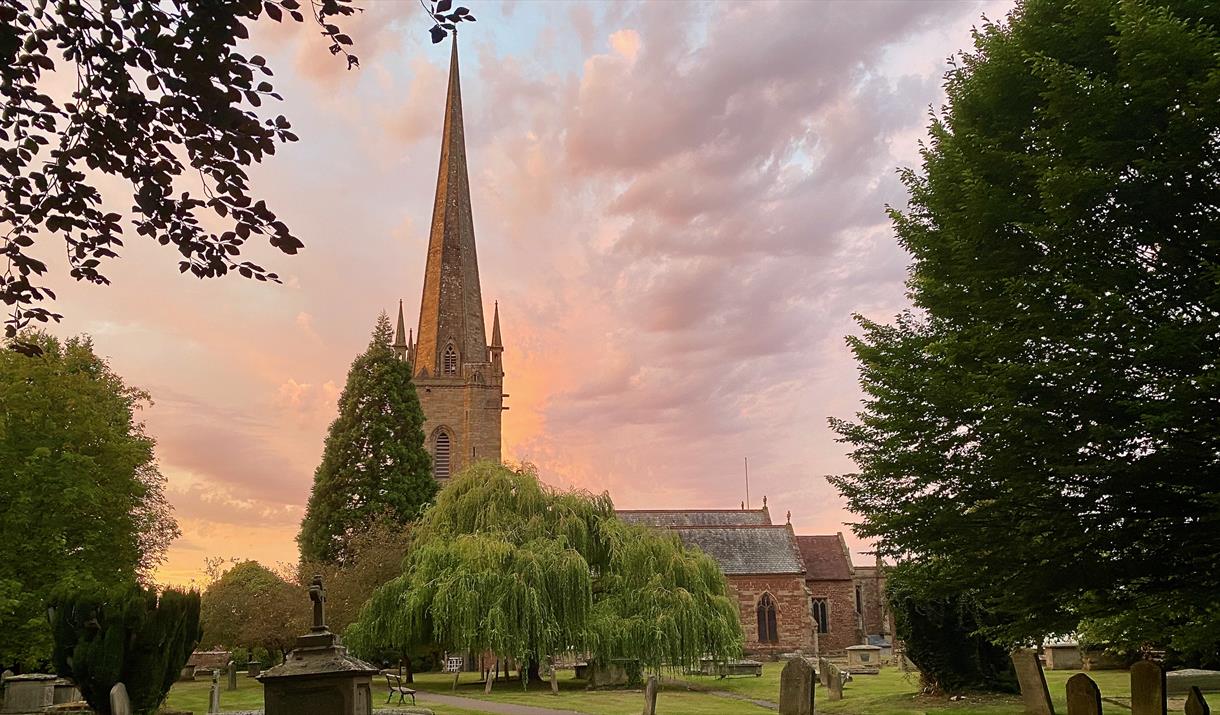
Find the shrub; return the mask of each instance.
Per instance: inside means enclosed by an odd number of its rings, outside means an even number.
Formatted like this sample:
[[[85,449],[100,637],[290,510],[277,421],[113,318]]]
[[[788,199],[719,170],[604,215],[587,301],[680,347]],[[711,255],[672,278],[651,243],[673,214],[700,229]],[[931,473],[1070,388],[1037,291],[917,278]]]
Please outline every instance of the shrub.
[[[82,589],[57,592],[52,598],[49,612],[54,643],[53,661],[58,673],[73,680],[90,706],[101,715],[110,715],[109,692],[117,682],[125,683],[134,714],[141,715],[154,713],[163,701],[200,638],[200,597],[198,592],[168,589],[161,593],[137,585],[107,591]]]

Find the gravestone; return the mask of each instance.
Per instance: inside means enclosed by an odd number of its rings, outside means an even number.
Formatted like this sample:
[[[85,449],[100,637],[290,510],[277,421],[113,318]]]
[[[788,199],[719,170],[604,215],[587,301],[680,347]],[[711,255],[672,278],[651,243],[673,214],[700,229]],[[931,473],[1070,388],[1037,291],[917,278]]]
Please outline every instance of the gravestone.
[[[54,686],[57,676],[49,674],[35,674],[14,675],[5,679],[4,699],[3,712],[10,713],[36,712],[54,704]]]
[[[1150,661],[1141,661],[1134,664],[1130,669],[1132,715],[1165,715],[1167,709],[1166,696],[1166,677],[1163,668],[1157,663]]]
[[[487,676],[485,677],[484,694],[488,695],[491,693],[495,677],[489,669]],[[499,662],[497,659],[495,666],[496,675],[498,674],[499,666]]]
[[[261,672],[261,663],[256,660],[250,660],[247,664],[247,677],[257,678]]]
[[[811,665],[803,658],[798,658],[788,661],[781,673],[780,680],[779,715],[815,715],[814,692],[815,672]]]
[[[644,707],[642,715],[656,715],[656,710],[657,690],[658,684],[656,675],[649,675],[644,691]]]
[[[815,622],[813,627],[812,638],[812,651],[814,659],[820,659],[820,653],[819,630],[817,623]]]
[[[1053,706],[1040,660],[1035,649],[1023,648],[1012,651],[1011,657],[1018,679],[1026,715],[1055,715]]]
[[[830,681],[829,661],[825,658],[819,658],[817,672],[818,672],[819,680],[823,687],[829,687]]]
[[[552,694],[558,696],[559,694],[559,688],[557,676],[557,670],[553,662],[552,663],[550,669],[550,673],[549,677]]]
[[[1184,711],[1186,715],[1210,715],[1210,708],[1204,699],[1201,690],[1197,687],[1192,687],[1186,701]]]
[[[237,690],[237,667],[235,661],[230,661],[227,666],[227,690]]]
[[[220,713],[220,695],[219,670],[212,669],[212,682],[210,687],[209,702],[209,707],[208,711],[209,715],[215,715]]]
[[[109,693],[109,697],[110,715],[132,715],[132,711],[130,701],[126,687],[122,682],[114,684]]]
[[[258,679],[264,686],[265,715],[372,715],[372,676],[380,671],[370,664],[348,655],[339,638],[327,628],[324,614],[325,592],[320,574],[315,575],[309,589],[309,596],[313,604],[313,624],[310,633],[297,637],[294,649],[283,663],[261,674]]]
[[[828,689],[828,699],[832,701],[842,700],[843,696],[843,691],[844,675],[837,665],[827,661]]]
[[[1101,694],[1097,685],[1089,676],[1080,673],[1069,678],[1066,684],[1066,691],[1068,715],[1102,715]]]
[[[1182,669],[1166,673],[1166,694],[1170,697],[1187,695],[1192,687],[1197,687],[1204,692],[1220,691],[1220,670]]]

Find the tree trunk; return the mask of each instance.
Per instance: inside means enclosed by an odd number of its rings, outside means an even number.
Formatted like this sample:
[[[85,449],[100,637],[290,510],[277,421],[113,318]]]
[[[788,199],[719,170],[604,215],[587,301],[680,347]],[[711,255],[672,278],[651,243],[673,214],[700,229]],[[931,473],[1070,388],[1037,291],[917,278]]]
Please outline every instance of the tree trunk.
[[[529,683],[542,682],[543,679],[540,673],[540,662],[535,658],[530,658],[528,662],[527,674]]]
[[[414,683],[413,676],[413,671],[411,659],[409,654],[402,659],[402,664],[405,668],[405,675],[403,678],[404,682],[409,683]]]

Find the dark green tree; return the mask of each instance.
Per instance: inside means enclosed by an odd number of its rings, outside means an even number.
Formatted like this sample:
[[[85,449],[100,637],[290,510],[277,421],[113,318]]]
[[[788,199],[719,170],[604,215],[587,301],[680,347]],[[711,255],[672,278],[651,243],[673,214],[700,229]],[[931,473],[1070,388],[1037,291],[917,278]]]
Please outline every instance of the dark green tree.
[[[127,386],[95,352],[88,338],[73,338],[63,342],[42,333],[25,333],[20,339],[39,346],[43,354],[35,359],[0,349],[0,510],[0,539],[6,554],[0,561],[0,664],[33,668],[51,658],[51,642],[46,620],[46,600],[58,583],[93,585],[147,581],[179,531],[163,493],[164,481],[154,461],[153,442],[136,418],[136,411],[149,402],[146,392]]]
[[[270,654],[284,656],[291,650],[297,637],[308,631],[310,610],[307,592],[301,586],[286,579],[255,561],[245,561],[234,565],[206,587],[202,595],[201,610],[202,643],[205,647],[246,648],[262,647]]]
[[[1158,635],[1164,641],[1202,624],[1189,614],[1215,614],[1220,600],[1220,245],[1220,5],[1198,1],[1027,0],[1002,24],[986,24],[975,34],[975,49],[946,74],[947,106],[932,121],[921,172],[902,172],[911,195],[906,210],[891,212],[899,240],[912,257],[908,286],[915,308],[887,326],[859,318],[864,333],[848,341],[858,361],[866,403],[854,421],[831,420],[860,469],[832,479],[861,520],[855,532],[876,540],[883,554],[931,565],[945,593],[970,592],[996,620],[988,633],[1010,643],[1070,632],[1084,619],[1165,607],[1184,617]]]
[[[339,415],[329,428],[321,464],[317,469],[298,539],[302,561],[342,563],[350,558],[350,545],[359,533],[371,527],[376,519],[388,517],[403,525],[415,519],[436,494],[437,486],[431,474],[431,460],[424,447],[423,414],[413,385],[409,364],[396,358],[390,345],[392,337],[389,319],[383,312],[378,319],[367,350],[353,361],[339,403]]]
[[[685,548],[674,534],[626,524],[617,518],[608,495],[556,491],[542,485],[529,465],[517,470],[484,460],[467,468],[448,484],[412,532],[412,543],[401,575],[379,588],[348,632],[348,643],[364,654],[437,645],[451,651],[489,652],[535,666],[549,656],[579,652],[601,659],[632,658],[644,668],[696,666],[702,657],[727,658],[740,654],[742,637],[735,603],[718,566],[708,555]]]
[[[151,715],[157,711],[199,640],[200,597],[198,592],[169,589],[162,592],[137,586],[111,588],[68,588],[52,596],[49,612],[55,646],[53,660],[57,673],[73,680],[90,706],[101,715],[110,714],[109,693],[116,683],[122,682],[126,687],[134,714]]]

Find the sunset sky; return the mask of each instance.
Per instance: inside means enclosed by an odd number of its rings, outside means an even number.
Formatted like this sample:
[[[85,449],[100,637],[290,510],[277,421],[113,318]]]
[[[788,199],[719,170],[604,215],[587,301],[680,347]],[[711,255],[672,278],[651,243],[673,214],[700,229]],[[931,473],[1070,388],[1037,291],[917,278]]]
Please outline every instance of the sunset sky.
[[[1011,2],[834,2],[600,3],[461,0],[479,20],[461,28],[462,85],[473,210],[486,315],[498,299],[505,347],[504,457],[536,463],[548,484],[609,491],[618,507],[737,507],[744,498],[743,457],[749,457],[752,502],[766,494],[774,520],[790,511],[798,533],[847,532],[851,517],[824,476],[853,468],[826,417],[851,417],[861,396],[844,336],[854,331],[853,312],[884,320],[903,308],[906,256],[896,243],[884,207],[906,203],[895,169],[916,165],[931,106],[940,107],[947,56],[969,46],[971,26],[1004,16]],[[411,326],[417,319],[439,147],[449,44],[431,45],[425,15],[415,0],[362,0],[363,14],[346,22],[362,66],[348,73],[310,25],[260,26],[245,49],[267,55],[285,102],[262,109],[290,117],[300,138],[253,171],[253,187],[307,245],[295,258],[252,243],[247,254],[286,279],[278,286],[232,278],[204,282],[177,274],[177,254],[128,232],[123,259],[108,265],[109,288],[70,282],[60,243],[41,243],[37,255],[53,266],[60,334],[88,333],[126,381],[150,391],[156,404],[144,413],[183,533],[158,576],[167,583],[199,579],[206,556],[255,558],[268,564],[296,561],[295,533],[349,363],[365,347],[376,316],[403,301]],[[131,204],[119,185],[108,184],[115,208]]]

